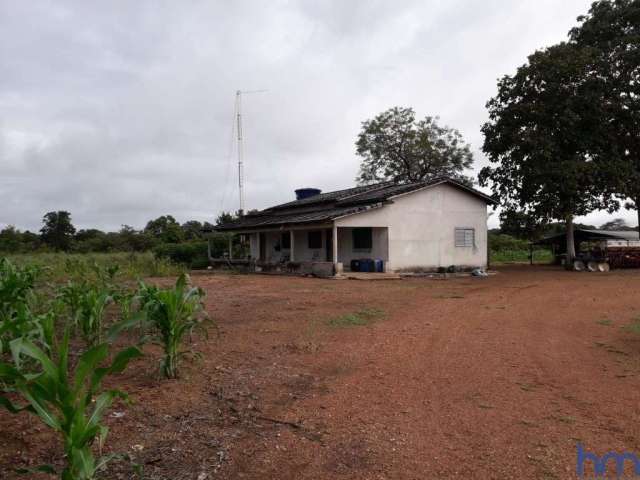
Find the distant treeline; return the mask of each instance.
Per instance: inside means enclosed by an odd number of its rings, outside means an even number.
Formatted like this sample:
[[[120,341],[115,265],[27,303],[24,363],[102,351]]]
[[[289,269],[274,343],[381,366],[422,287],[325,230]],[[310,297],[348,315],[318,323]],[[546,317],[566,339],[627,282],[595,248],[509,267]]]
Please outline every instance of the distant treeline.
[[[164,215],[148,222],[141,231],[125,224],[117,232],[107,232],[94,228],[77,230],[72,222],[71,214],[65,210],[46,213],[43,218],[43,225],[39,232],[22,231],[10,225],[0,230],[0,255],[48,252],[90,253],[101,252],[140,252],[153,251],[158,256],[170,258],[175,261],[186,264],[192,268],[202,268],[208,266],[207,249],[207,237],[211,238],[212,254],[219,257],[228,250],[228,234],[206,234],[216,227],[213,223],[191,220],[181,224],[171,215]],[[224,212],[216,220],[217,225],[234,219],[236,215]]]

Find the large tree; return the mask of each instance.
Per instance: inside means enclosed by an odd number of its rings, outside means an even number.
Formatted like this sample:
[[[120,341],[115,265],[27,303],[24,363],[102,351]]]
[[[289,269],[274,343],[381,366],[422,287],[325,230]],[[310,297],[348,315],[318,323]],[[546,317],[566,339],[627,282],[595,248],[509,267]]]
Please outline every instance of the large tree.
[[[447,176],[464,181],[470,180],[462,173],[472,165],[473,158],[469,144],[465,143],[461,135],[457,130],[438,124],[438,118],[428,116],[421,120],[416,120],[415,113],[411,108],[394,107],[362,123],[362,129],[356,141],[357,153],[362,159],[359,176],[355,180],[363,184],[391,180],[401,182],[413,182],[427,180],[441,176]]]
[[[182,241],[184,237],[183,231],[180,225],[172,215],[164,215],[148,222],[144,229],[144,233],[149,235],[164,243],[178,243]]]
[[[571,260],[575,257],[573,216],[584,215],[596,209],[616,210],[619,206],[612,195],[610,176],[616,173],[615,162],[609,161],[616,156],[610,152],[616,145],[601,131],[602,95],[607,83],[594,72],[592,53],[573,44],[563,43],[531,55],[527,63],[519,68],[514,76],[504,76],[498,83],[498,95],[488,102],[489,120],[482,128],[485,138],[483,149],[493,165],[483,168],[479,177],[481,185],[489,185],[502,205],[508,209],[519,211],[526,210],[535,218],[545,222],[557,220],[566,222],[567,238],[567,252]]]
[[[181,228],[182,228],[184,239],[188,241],[196,240],[200,240],[204,238],[203,225],[201,222],[195,220],[191,220],[182,224]]]
[[[42,240],[48,245],[56,250],[62,250],[66,251],[70,249],[74,235],[76,230],[71,221],[71,214],[66,211],[56,211],[45,214],[43,218],[43,226],[40,231]]]
[[[607,87],[603,103],[601,128],[611,130],[623,161],[618,168],[618,192],[621,197],[633,199],[625,206],[636,210],[638,214],[638,226],[640,230],[640,0],[603,0],[593,3],[587,15],[578,18],[580,25],[570,31],[571,40],[581,47],[590,49],[595,58],[594,68],[600,76],[606,80]]]

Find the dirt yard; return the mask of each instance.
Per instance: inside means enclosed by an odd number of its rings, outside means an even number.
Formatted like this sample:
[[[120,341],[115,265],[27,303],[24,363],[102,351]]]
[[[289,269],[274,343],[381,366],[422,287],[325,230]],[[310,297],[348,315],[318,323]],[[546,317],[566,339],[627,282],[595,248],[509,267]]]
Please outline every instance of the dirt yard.
[[[202,360],[184,363],[183,377],[175,382],[157,378],[157,352],[153,351],[112,382],[128,391],[133,402],[130,406],[116,405],[109,418],[108,451],[127,452],[143,467],[145,479],[358,479],[509,478],[562,479],[575,477],[577,442],[599,455],[609,450],[640,452],[640,271],[627,271],[604,274],[572,273],[545,267],[512,267],[488,278],[426,279],[371,281],[327,280],[270,276],[198,275],[192,279],[207,291],[207,312],[218,321],[219,335],[212,330],[209,339],[195,338]],[[49,433],[33,418],[0,412],[0,478],[14,478],[13,468],[51,462],[59,454]],[[106,479],[137,478],[126,461],[112,463]]]

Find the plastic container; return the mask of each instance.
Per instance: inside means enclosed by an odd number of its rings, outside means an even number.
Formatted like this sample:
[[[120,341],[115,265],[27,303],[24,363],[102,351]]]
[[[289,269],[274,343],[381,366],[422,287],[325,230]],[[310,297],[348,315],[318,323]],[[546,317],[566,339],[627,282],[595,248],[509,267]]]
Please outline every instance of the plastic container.
[[[350,261],[350,270],[353,272],[359,272],[361,267],[360,262],[360,260],[356,259]]]
[[[373,260],[371,259],[360,259],[360,271],[363,272],[375,272],[375,265]]]
[[[379,259],[376,259],[375,262],[375,271],[379,273],[385,272],[384,271],[384,264],[383,260]]]

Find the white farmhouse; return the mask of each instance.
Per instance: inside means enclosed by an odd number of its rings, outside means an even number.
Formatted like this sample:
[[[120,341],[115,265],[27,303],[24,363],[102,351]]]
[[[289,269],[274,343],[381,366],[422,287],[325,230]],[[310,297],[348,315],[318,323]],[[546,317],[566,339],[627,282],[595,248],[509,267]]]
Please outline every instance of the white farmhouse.
[[[440,178],[429,182],[407,183],[402,184],[389,182],[324,193],[316,189],[296,189],[297,200],[241,217],[239,220],[219,226],[217,231],[238,233],[248,237],[250,245],[250,260],[258,269],[334,273],[354,268],[390,272],[420,270],[433,270],[452,266],[465,269],[488,266],[487,235],[487,206],[494,201],[484,193],[448,178]]]

